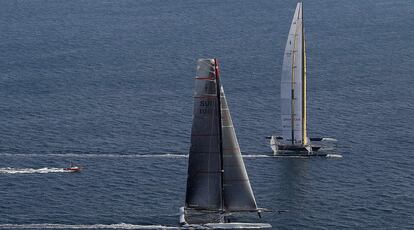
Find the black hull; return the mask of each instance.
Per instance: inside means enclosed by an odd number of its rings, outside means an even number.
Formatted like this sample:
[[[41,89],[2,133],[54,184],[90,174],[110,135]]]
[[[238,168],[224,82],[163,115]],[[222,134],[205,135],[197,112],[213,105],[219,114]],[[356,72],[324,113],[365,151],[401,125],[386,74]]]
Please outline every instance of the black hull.
[[[193,210],[189,210],[187,209],[185,213],[185,220],[187,224],[193,224],[197,225],[209,223],[224,223],[225,221],[225,216],[219,212],[213,212],[205,211],[207,212]]]

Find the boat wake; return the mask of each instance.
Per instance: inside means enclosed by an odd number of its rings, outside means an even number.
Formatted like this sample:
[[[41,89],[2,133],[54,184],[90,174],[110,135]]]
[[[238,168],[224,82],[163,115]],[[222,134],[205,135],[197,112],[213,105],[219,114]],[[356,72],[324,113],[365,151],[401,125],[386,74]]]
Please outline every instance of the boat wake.
[[[264,158],[273,157],[273,155],[257,154],[245,154],[247,155],[242,155],[243,158]]]
[[[37,168],[39,169],[33,168],[15,168],[7,167],[5,168],[0,168],[0,174],[32,174],[39,173],[37,174],[54,173],[66,173],[71,172],[63,169],[65,168],[46,168],[48,167],[42,168]]]
[[[160,225],[139,225],[122,223],[118,224],[93,224],[89,225],[77,224],[72,225],[68,224],[57,224],[46,223],[42,224],[0,224],[0,229],[181,229],[178,227],[171,227]]]
[[[145,154],[87,154],[89,153],[81,154],[74,154],[70,153],[64,154],[35,154],[37,153],[31,154],[16,154],[0,153],[0,156],[9,157],[30,157],[45,158],[49,157],[72,158],[77,158],[75,159],[84,158],[188,158],[188,154],[169,153],[163,154],[156,153],[152,154],[151,153]],[[262,158],[273,157],[273,155],[248,153],[241,156],[244,158]]]
[[[323,140],[322,141],[336,142],[338,141],[338,140],[334,138],[325,137],[321,139]]]
[[[64,154],[16,154],[0,153],[0,156],[9,157],[27,157],[46,158],[50,157],[69,158],[77,158],[75,159],[84,158],[188,158],[188,154],[178,154],[174,153],[168,154],[86,154],[88,153],[82,154],[70,154],[72,153]],[[267,154],[259,153],[247,153],[242,155],[243,158],[307,158],[302,156],[292,156],[274,155],[271,153]],[[21,170],[32,170],[26,173],[36,173],[61,172],[62,168],[42,168],[40,169],[18,169]],[[335,158],[342,158],[342,155],[336,154],[327,154],[327,157]],[[3,171],[9,171],[14,168],[0,168],[0,173],[6,173]],[[327,148],[322,149],[325,151],[332,150]],[[22,171],[18,173],[23,173]]]
[[[325,157],[330,158],[343,158],[343,156],[339,154],[327,154],[327,156]]]
[[[93,224],[89,225],[79,224],[60,224],[44,223],[42,224],[0,224],[0,229],[260,229],[271,228],[271,224],[257,223],[239,223],[213,224],[195,225],[181,226],[183,227],[176,226],[154,225],[141,225],[121,223],[119,224]]]
[[[314,156],[300,155],[273,155],[270,157],[281,158],[298,158],[309,159],[311,157],[328,158],[343,158],[343,156],[339,154],[327,154],[325,155]]]
[[[199,225],[192,225],[194,224],[189,225],[185,225],[180,229],[268,229],[273,227],[269,224],[265,223],[238,223],[234,222],[236,223],[210,223]]]
[[[16,154],[4,153],[0,153],[0,156],[9,157],[31,157],[46,158],[51,157],[72,158],[187,158],[189,154],[89,154],[87,153],[83,154],[73,153],[51,154],[39,154],[35,153],[31,154]]]

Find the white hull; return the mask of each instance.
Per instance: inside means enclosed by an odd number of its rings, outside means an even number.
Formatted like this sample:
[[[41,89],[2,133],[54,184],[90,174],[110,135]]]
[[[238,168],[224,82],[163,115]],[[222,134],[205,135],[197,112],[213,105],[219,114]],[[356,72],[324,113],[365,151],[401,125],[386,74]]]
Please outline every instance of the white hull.
[[[184,207],[180,207],[179,212],[180,216],[179,221],[180,225],[187,225],[187,223],[185,219],[185,209]]]

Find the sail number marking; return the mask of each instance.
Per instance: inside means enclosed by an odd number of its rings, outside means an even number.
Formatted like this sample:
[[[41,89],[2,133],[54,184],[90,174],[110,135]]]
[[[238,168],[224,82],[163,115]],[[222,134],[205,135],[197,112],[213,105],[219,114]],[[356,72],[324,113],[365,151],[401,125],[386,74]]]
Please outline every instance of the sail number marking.
[[[213,100],[200,100],[199,107],[200,105],[199,112],[201,114],[212,114],[213,110],[213,106],[215,105],[215,101]]]

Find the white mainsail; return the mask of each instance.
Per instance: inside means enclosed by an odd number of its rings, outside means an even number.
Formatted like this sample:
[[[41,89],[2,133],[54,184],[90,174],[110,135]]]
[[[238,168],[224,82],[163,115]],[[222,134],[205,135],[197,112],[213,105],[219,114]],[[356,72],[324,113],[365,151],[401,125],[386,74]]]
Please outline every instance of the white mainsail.
[[[282,131],[282,136],[284,140],[293,144],[306,145],[308,141],[306,130],[306,80],[305,43],[303,23],[303,14],[302,3],[298,3],[294,15],[290,29],[285,49],[282,69],[281,86],[281,109]]]

